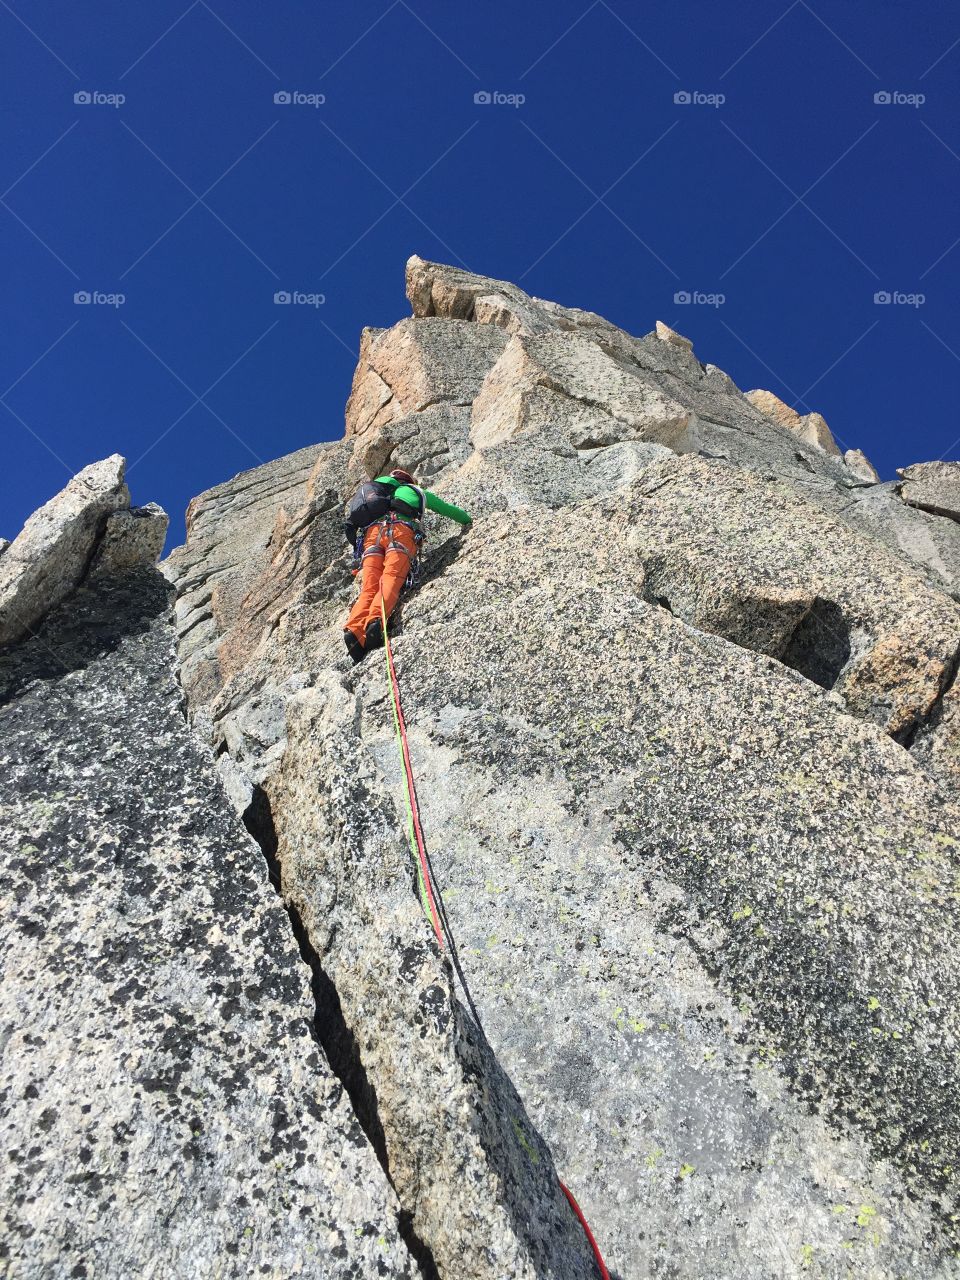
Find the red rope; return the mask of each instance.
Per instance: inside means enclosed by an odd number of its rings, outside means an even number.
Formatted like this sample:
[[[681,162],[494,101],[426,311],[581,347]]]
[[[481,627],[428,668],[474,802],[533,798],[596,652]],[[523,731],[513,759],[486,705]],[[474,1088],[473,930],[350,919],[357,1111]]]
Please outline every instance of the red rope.
[[[581,1225],[593,1252],[599,1271],[602,1280],[610,1280],[609,1272],[606,1266],[595,1238],[587,1221],[576,1199],[564,1183],[560,1180],[559,1184]]]
[[[431,919],[441,950],[446,948],[438,917],[420,818],[415,783],[409,751],[399,686],[394,667],[386,621],[385,609],[383,609],[384,643],[391,683],[397,725],[399,732],[409,800],[422,882],[425,888]],[[576,1199],[563,1182],[558,1179],[559,1185],[575,1214],[585,1234],[597,1264],[601,1280],[610,1280],[610,1276],[593,1233]]]

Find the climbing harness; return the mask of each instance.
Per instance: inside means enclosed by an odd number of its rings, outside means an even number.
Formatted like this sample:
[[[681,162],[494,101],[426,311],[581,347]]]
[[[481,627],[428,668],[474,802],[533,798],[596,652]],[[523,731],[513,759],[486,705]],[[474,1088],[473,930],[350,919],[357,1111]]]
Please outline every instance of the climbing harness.
[[[431,923],[441,951],[447,951],[463,990],[472,1016],[480,1034],[486,1040],[485,1033],[462,969],[454,938],[426,844],[423,833],[400,693],[390,642],[386,610],[381,601],[384,648],[390,687],[394,724],[405,777],[404,791],[408,837],[417,870],[418,888],[424,911]],[[582,1228],[593,1253],[601,1280],[610,1280],[609,1273],[593,1233],[576,1199],[563,1182],[558,1179],[560,1188],[570,1205]]]
[[[407,556],[410,561],[410,566],[404,585],[408,588],[418,582],[421,572],[421,549],[425,536],[421,527],[413,521],[405,519],[389,511],[380,519],[357,531],[354,543],[354,573],[358,572],[367,558],[374,556],[384,557],[388,551],[397,551]],[[401,524],[412,532],[416,548],[414,552],[395,539],[395,527]],[[368,546],[364,546],[371,529],[376,530],[376,538]],[[384,544],[384,535],[388,540]]]

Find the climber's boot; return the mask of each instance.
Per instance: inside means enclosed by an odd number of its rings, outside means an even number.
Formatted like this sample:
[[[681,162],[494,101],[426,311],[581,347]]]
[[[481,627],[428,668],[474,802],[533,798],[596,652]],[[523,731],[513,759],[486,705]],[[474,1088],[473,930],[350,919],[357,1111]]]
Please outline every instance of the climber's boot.
[[[344,642],[349,653],[355,664],[359,663],[365,655],[365,649],[363,645],[353,632],[349,630],[344,630],[343,634]]]
[[[375,619],[367,624],[365,631],[365,652],[383,646],[383,627],[381,619]]]

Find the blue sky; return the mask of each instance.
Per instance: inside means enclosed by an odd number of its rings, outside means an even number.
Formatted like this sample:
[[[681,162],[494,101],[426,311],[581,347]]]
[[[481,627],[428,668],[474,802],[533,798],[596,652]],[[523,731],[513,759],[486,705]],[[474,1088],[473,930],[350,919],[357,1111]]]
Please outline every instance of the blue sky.
[[[611,0],[453,5],[432,0],[352,0],[348,3],[156,0],[150,4],[1,1],[3,148],[0,219],[7,273],[2,309],[0,533],[8,536],[79,467],[117,450],[127,456],[134,502],[158,501],[172,514],[171,545],[181,540],[187,500],[241,470],[317,440],[338,438],[362,325],[389,325],[407,313],[402,266],[411,252],[518,282],[531,293],[597,311],[637,334],[662,319],[694,339],[699,357],[724,367],[742,388],[767,387],[801,409],[821,410],[844,445],[862,447],[888,479],[901,464],[960,453],[958,271],[960,9],[945,2],[745,0],[732,7],[687,0],[644,6]],[[278,291],[315,295],[316,304],[275,304]]]

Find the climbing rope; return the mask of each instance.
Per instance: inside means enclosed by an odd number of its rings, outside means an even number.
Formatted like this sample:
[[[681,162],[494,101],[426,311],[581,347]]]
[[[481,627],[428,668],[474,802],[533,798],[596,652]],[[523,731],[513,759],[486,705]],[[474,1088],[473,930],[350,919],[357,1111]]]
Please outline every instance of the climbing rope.
[[[418,886],[424,910],[431,922],[441,949],[449,953],[472,1015],[480,1033],[486,1038],[481,1021],[460,963],[459,956],[422,830],[414,775],[410,758],[399,686],[394,665],[385,607],[381,598],[384,646],[391,689],[394,723],[405,774],[404,794],[408,821],[408,838],[417,868]]]
[[[594,1254],[601,1280],[610,1280],[609,1272],[606,1266],[598,1245],[590,1227],[576,1199],[564,1183],[558,1178],[559,1185],[572,1208],[586,1236],[588,1242]]]
[[[387,615],[381,598],[384,647],[390,686],[394,724],[405,775],[404,795],[407,814],[408,837],[417,870],[418,888],[424,911],[430,920],[441,949],[448,951],[479,1033],[486,1039],[480,1019],[459,960],[454,938],[423,834],[398,680],[396,674],[389,636]],[[593,1253],[601,1280],[610,1280],[609,1273],[590,1227],[576,1199],[563,1182],[558,1179],[560,1188],[570,1205],[582,1228]]]

